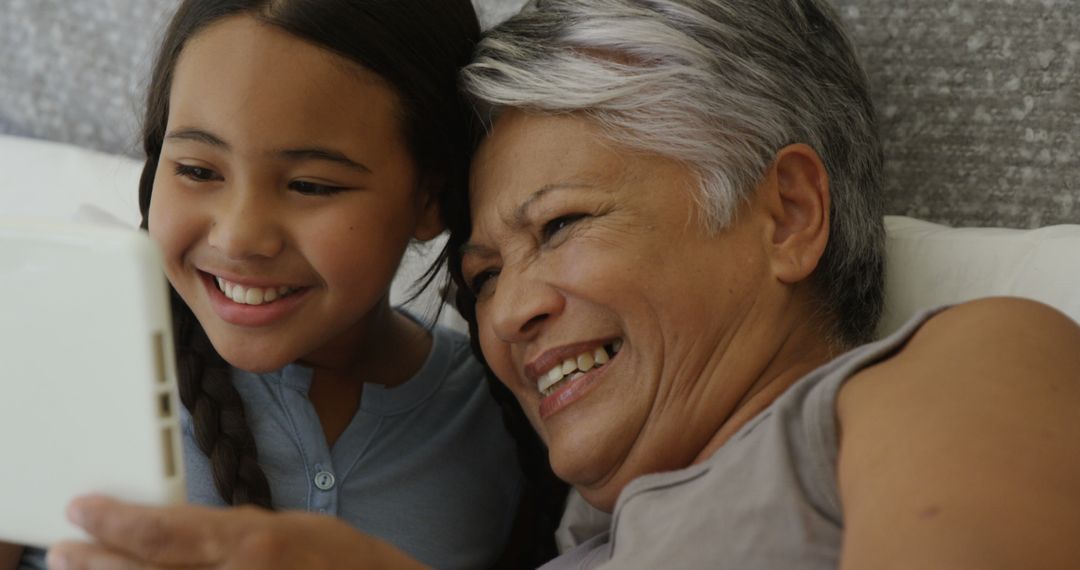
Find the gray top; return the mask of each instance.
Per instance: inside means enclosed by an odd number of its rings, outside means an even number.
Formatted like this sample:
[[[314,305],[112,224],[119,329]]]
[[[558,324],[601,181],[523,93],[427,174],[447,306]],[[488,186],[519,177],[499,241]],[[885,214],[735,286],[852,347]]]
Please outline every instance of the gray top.
[[[324,513],[340,517],[359,529],[387,540],[422,561],[438,568],[489,568],[502,551],[512,527],[523,482],[514,445],[464,335],[439,326],[433,330],[433,347],[420,372],[403,384],[390,390],[375,384],[365,384],[359,411],[332,447],[328,447],[317,415],[307,395],[312,373],[308,368],[292,364],[275,373],[257,374],[234,370],[234,382],[241,396],[259,451],[259,461],[269,479],[275,507]],[[190,414],[184,408],[181,418],[184,435],[185,473],[189,502],[223,507],[224,503],[214,487],[210,463],[195,442]],[[27,548],[19,569],[44,569],[44,551]]]
[[[598,568],[641,569],[672,568],[727,568],[739,570],[798,569],[802,570],[835,569],[839,567],[843,525],[836,470],[839,445],[834,404],[841,385],[854,374],[892,354],[937,310],[922,312],[889,337],[848,352],[805,376],[742,429],[705,462],[677,471],[647,475],[632,481],[619,495],[609,529],[543,566],[545,570]]]

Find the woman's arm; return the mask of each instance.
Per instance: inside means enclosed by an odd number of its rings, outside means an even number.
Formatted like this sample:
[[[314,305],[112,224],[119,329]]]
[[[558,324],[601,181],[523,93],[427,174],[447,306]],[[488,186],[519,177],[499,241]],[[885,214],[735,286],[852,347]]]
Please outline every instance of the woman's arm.
[[[24,546],[20,545],[0,542],[0,570],[14,570],[18,567]]]
[[[51,569],[58,570],[121,568],[132,570],[141,568],[230,569],[350,569],[361,568],[414,569],[426,568],[389,544],[359,532],[338,518],[297,512],[276,513],[252,507],[219,509],[191,506],[156,508],[131,505],[100,497],[90,497],[74,501],[68,516],[100,542],[95,544],[61,543],[50,549],[47,560]]]
[[[894,357],[857,375],[842,389],[837,406],[841,427],[839,474],[845,529],[842,563],[844,569],[913,569],[1080,568],[1080,393],[1080,326],[1047,306],[1017,299],[992,299],[957,306],[933,318]]]

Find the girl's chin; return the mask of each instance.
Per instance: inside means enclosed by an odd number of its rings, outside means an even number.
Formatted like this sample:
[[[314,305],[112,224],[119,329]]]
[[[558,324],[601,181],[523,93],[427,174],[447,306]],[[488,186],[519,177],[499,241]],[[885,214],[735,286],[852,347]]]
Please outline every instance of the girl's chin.
[[[214,342],[211,336],[211,342],[220,356],[232,367],[252,373],[265,373],[277,371],[296,359],[282,358],[272,358],[272,351],[265,348],[261,349],[252,345],[247,345],[241,348],[229,346],[225,343]]]
[[[284,360],[280,362],[274,361],[268,361],[264,358],[230,358],[222,355],[225,360],[233,367],[244,371],[258,374],[274,372],[283,368],[292,361]]]

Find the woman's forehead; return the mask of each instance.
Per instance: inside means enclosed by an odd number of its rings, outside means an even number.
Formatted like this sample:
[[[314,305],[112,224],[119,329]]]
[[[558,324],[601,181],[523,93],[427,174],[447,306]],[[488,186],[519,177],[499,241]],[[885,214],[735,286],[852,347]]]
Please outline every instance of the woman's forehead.
[[[624,173],[627,166],[624,159],[587,119],[573,116],[543,115],[514,110],[503,113],[479,148],[474,160],[470,189],[470,202],[474,206],[494,201],[515,203],[515,209],[524,202],[553,189],[564,187],[601,187]]]

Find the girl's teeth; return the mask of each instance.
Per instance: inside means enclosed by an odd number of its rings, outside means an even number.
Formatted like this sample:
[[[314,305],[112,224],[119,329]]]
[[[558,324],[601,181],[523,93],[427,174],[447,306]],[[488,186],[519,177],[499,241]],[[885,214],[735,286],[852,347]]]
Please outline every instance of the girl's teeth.
[[[595,365],[602,365],[608,362],[609,358],[607,352],[603,347],[599,347],[594,351],[593,356]]]
[[[612,346],[613,350],[613,353],[618,353],[621,349],[623,342],[621,339],[617,339],[617,340],[613,342]]]
[[[561,364],[561,371],[564,376],[572,372],[577,369],[577,363],[576,359],[568,358]]]
[[[247,289],[245,303],[251,305],[257,305],[262,304],[264,299],[263,290],[258,288],[251,288]]]
[[[293,291],[287,286],[265,289],[256,287],[248,288],[227,281],[219,277],[214,277],[218,287],[226,297],[238,304],[259,305],[272,302],[287,295]]]

